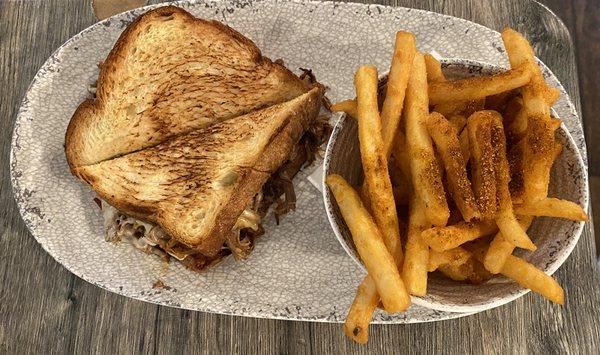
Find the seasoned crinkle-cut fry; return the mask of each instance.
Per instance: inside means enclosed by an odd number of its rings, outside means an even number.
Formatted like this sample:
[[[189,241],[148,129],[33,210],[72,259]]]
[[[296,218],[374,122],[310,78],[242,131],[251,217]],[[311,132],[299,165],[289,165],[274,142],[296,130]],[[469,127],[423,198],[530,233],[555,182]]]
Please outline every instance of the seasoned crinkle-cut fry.
[[[358,117],[358,113],[357,104],[355,100],[351,99],[347,99],[331,105],[331,111],[338,112],[343,112],[353,118],[357,118]]]
[[[422,201],[425,206],[425,213],[429,222],[438,226],[446,225],[449,215],[449,211],[442,183],[440,169],[436,160],[432,144],[424,122],[429,114],[427,92],[426,70],[423,56],[420,52],[415,55],[406,95],[405,109],[406,139],[410,161],[412,185],[418,200]]]
[[[471,176],[474,193],[482,219],[489,220],[495,217],[497,207],[496,202],[496,180],[494,170],[494,149],[492,139],[492,121],[490,118],[494,111],[478,111],[470,116],[468,120],[467,127],[469,140],[471,168]]]
[[[427,129],[436,146],[437,150],[440,154],[445,168],[449,191],[462,215],[465,221],[469,221],[480,216],[476,203],[470,181],[468,179],[463,157],[461,151],[456,129],[440,113],[434,112],[427,117],[426,121]]]
[[[396,33],[395,47],[386,87],[386,93],[381,112],[381,122],[384,147],[387,156],[390,156],[395,135],[398,130],[399,124],[404,103],[405,94],[414,57],[416,51],[415,36],[408,32],[400,31]]]
[[[429,253],[429,248],[420,236],[423,229],[430,225],[425,214],[423,203],[416,198],[417,197],[412,195],[409,206],[409,221],[406,246],[406,255],[402,270],[402,276],[406,286],[410,294],[422,296],[426,294]]]
[[[394,198],[381,131],[381,123],[377,103],[377,71],[375,67],[362,66],[358,69],[355,79],[358,107],[358,133],[362,165],[364,173],[364,186],[370,202],[370,209],[381,233],[386,246],[398,265],[402,265],[402,250],[397,213]]]
[[[456,101],[463,101],[480,99],[485,97],[514,89],[523,86],[529,82],[531,77],[531,72],[528,66],[521,66],[523,67],[514,68],[504,72],[490,76],[474,77],[450,81],[438,82],[432,83],[429,87],[429,102],[432,106],[443,102]]]
[[[363,344],[368,341],[368,328],[374,312],[377,307],[379,300],[375,284],[372,278],[368,276],[363,279],[363,280],[359,287],[346,319],[344,326],[344,331],[347,336],[356,342]]]
[[[584,210],[576,203],[570,201],[554,198],[547,198],[515,206],[514,210],[516,214],[531,216],[541,216],[563,218],[575,221],[587,221],[588,217]]]
[[[409,307],[411,302],[394,260],[384,244],[381,234],[372,218],[363,205],[357,193],[341,176],[334,174],[326,177],[326,182],[333,194],[343,217],[350,231],[357,250],[369,274],[373,279],[380,297],[385,308],[388,312],[396,312],[403,311]]]
[[[491,242],[489,247],[483,259],[483,262],[486,269],[493,274],[499,273],[507,258],[515,250],[515,246],[508,238],[504,237],[503,232],[498,232]],[[533,221],[533,217],[529,216],[518,216],[517,219],[522,229],[526,232]]]
[[[495,223],[489,221],[487,222],[479,221],[481,222],[461,222],[455,225],[440,227],[435,227],[424,230],[421,235],[422,239],[434,250],[441,252],[447,250],[455,248],[465,243],[494,233],[498,230]]]
[[[446,80],[441,67],[441,63],[431,54],[428,53],[424,55],[424,60],[426,68],[427,79],[427,83],[442,82]]]
[[[432,272],[438,269],[439,266],[444,265],[461,265],[467,262],[470,257],[470,253],[462,248],[458,247],[447,251],[439,252],[434,250],[430,250],[429,254],[428,271]]]
[[[564,292],[562,288],[555,279],[545,273],[533,265],[519,258],[509,254],[500,272],[503,275],[512,279],[524,287],[530,289],[557,304],[564,305]]]

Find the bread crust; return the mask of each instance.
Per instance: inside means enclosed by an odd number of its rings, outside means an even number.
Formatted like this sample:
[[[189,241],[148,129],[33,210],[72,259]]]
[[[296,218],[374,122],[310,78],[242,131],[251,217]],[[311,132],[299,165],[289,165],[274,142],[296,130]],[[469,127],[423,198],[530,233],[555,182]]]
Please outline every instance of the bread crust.
[[[97,84],[96,98],[85,100],[76,110],[69,123],[65,137],[65,154],[72,173],[76,167],[93,164],[138,150],[154,146],[177,134],[182,134],[200,127],[183,120],[189,127],[181,127],[175,133],[171,123],[164,113],[157,112],[155,117],[146,118],[144,122],[149,128],[138,128],[153,138],[149,142],[143,141],[133,142],[131,147],[127,146],[116,151],[107,151],[112,145],[103,143],[95,147],[92,138],[103,135],[110,136],[116,132],[101,132],[99,127],[103,120],[118,120],[103,116],[107,109],[110,93],[117,87],[121,71],[127,67],[128,56],[135,43],[136,39],[143,35],[145,27],[158,21],[175,19],[188,26],[206,31],[218,29],[215,40],[233,40],[248,54],[257,67],[266,69],[275,82],[273,89],[280,88],[280,92],[272,89],[271,96],[265,102],[266,106],[286,101],[308,91],[308,86],[286,68],[263,56],[258,48],[252,41],[228,26],[217,21],[198,19],[182,9],[174,6],[166,6],[148,12],[140,16],[125,29],[104,62],[101,64]],[[228,117],[204,117],[205,120],[217,122]],[[248,109],[239,113],[244,114],[265,106]],[[137,132],[131,139],[136,139]]]

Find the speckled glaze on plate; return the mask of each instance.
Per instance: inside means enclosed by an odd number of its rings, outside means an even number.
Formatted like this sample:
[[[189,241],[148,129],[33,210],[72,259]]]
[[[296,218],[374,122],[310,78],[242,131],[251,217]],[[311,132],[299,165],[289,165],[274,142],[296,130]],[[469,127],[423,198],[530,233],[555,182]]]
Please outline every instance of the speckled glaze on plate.
[[[414,304],[446,312],[477,312],[500,306],[526,294],[529,290],[502,276],[498,276],[481,285],[471,285],[450,280],[435,274],[429,274],[427,295],[422,297],[412,297]],[[519,249],[514,252],[549,274],[554,273],[571,253],[581,234],[584,223],[552,218],[536,218],[528,233],[538,248],[534,253]],[[550,196],[574,201],[587,208],[588,199],[585,167],[577,146],[563,125],[558,131],[556,136],[564,148],[553,167],[549,192]],[[328,145],[324,165],[324,175],[335,173],[342,175],[353,185],[359,185],[362,171],[357,133],[356,119],[348,118],[344,115],[337,123]],[[323,189],[323,195],[327,213],[335,233],[343,247],[357,264],[364,269],[353,243],[350,233],[341,216],[329,189]],[[499,72],[503,68],[470,60],[445,59],[442,63],[446,77],[452,78],[485,75]],[[545,69],[544,74],[547,79],[551,79],[551,73]],[[388,78],[382,75],[380,83]],[[560,117],[554,112],[554,117]]]
[[[267,234],[259,240],[252,256],[245,262],[237,263],[229,259],[206,273],[196,274],[173,262],[167,269],[156,257],[143,254],[127,244],[112,245],[104,242],[101,216],[94,203],[92,191],[70,175],[62,149],[65,129],[76,107],[87,95],[87,88],[98,77],[97,63],[103,60],[124,28],[140,14],[153,6],[121,14],[89,27],[68,41],[51,56],[35,77],[23,101],[14,128],[11,157],[11,174],[14,194],[24,220],[32,234],[47,252],[73,273],[94,284],[116,293],[148,302],[202,311],[255,317],[334,322],[343,321],[357,286],[364,274],[341,247],[330,228],[319,191],[301,175],[295,182],[298,196],[297,211],[284,217],[278,227],[271,218],[266,224]],[[384,70],[389,66],[395,32],[401,28],[417,34],[420,49],[424,51],[436,50],[444,56],[477,59],[493,64],[506,65],[499,34],[472,22],[424,11],[373,5],[285,1],[192,1],[175,3],[199,17],[219,20],[228,24],[256,42],[264,54],[274,59],[282,57],[288,67],[298,73],[300,67],[312,69],[320,81],[330,88],[328,95],[333,101],[353,96],[352,74],[360,64],[371,63]],[[378,313],[374,320],[379,323],[403,323],[432,321],[458,317],[462,315],[413,306],[407,313],[392,315]],[[585,151],[581,125],[564,91],[556,107],[581,152]],[[153,289],[152,285],[159,277],[169,288]]]

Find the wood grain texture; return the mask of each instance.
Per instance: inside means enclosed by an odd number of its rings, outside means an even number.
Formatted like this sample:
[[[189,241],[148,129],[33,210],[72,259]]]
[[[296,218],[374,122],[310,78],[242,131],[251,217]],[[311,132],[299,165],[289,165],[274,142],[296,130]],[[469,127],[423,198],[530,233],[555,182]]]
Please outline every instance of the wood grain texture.
[[[8,163],[12,127],[20,101],[36,71],[56,48],[71,36],[95,22],[89,1],[69,0],[0,1],[0,131],[2,135],[0,142],[0,277],[2,284],[0,294],[0,353],[277,353],[393,353],[397,352],[422,353],[557,353],[561,352],[594,353],[600,346],[600,277],[595,265],[593,233],[589,223],[571,257],[555,275],[565,288],[567,304],[562,308],[531,294],[505,306],[465,318],[428,324],[373,326],[368,346],[358,346],[345,339],[340,325],[244,318],[202,313],[156,306],[113,294],[82,281],[57,263],[34,241],[21,220],[11,194]],[[497,30],[508,25],[526,33],[534,42],[539,55],[557,75],[579,107],[579,88],[582,93],[582,110],[589,142],[597,139],[599,90],[597,69],[594,64],[600,53],[597,26],[600,16],[598,6],[592,0],[546,1],[562,17],[572,34],[578,53],[578,72],[569,35],[564,26],[537,3],[519,0],[456,0],[436,1],[404,0],[381,2],[385,4],[421,8],[469,19]],[[590,147],[590,171],[595,174],[600,172],[600,147],[594,145]]]

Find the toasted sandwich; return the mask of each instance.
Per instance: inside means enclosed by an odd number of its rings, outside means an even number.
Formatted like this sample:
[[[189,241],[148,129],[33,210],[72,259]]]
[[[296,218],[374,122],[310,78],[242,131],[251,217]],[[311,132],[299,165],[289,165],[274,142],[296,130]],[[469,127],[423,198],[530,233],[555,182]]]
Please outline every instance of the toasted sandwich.
[[[101,66],[96,88],[96,97],[85,101],[79,106],[69,124],[66,135],[67,159],[71,168],[92,164],[158,144],[173,136],[292,99],[308,91],[309,86],[283,66],[264,57],[252,41],[220,22],[198,19],[178,7],[166,6],[143,14],[124,31]]]
[[[197,19],[179,8],[168,6],[146,13],[136,20],[122,35],[101,68],[95,98],[84,101],[76,111],[68,127],[65,140],[65,153],[72,173],[91,186],[96,193],[105,218],[107,241],[128,240],[138,248],[167,258],[174,257],[193,270],[204,270],[231,253],[238,259],[246,258],[254,246],[254,239],[263,233],[261,222],[271,204],[275,204],[275,216],[293,209],[295,198],[291,180],[305,163],[314,159],[317,148],[325,141],[330,131],[326,118],[319,116],[325,89],[312,80],[298,77],[280,64],[265,58],[251,41],[223,24]]]

